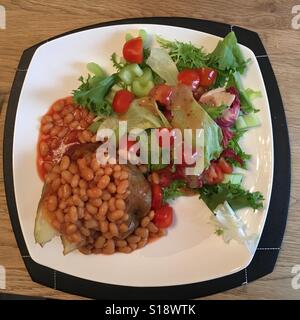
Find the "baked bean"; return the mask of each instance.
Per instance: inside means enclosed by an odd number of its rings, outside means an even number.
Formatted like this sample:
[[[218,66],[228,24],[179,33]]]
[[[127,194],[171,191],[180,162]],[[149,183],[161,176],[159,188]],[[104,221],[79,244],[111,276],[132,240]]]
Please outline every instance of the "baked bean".
[[[98,213],[101,218],[101,216],[103,217],[105,216],[108,210],[108,205],[107,201],[104,201],[101,205],[98,210]]]
[[[77,162],[79,169],[85,168],[87,166],[85,158],[79,158],[77,161]]]
[[[71,163],[68,169],[68,170],[74,175],[78,173],[78,167],[75,163]]]
[[[124,221],[128,221],[129,217],[128,213],[125,213],[122,219]]]
[[[70,163],[70,159],[69,157],[65,155],[65,157],[64,155],[60,163],[60,167],[61,171],[67,170],[69,167]]]
[[[61,179],[58,177],[54,179],[51,184],[51,188],[53,192],[56,192],[59,188],[61,183]]]
[[[73,197],[72,197],[74,205],[80,207],[84,207],[84,202],[80,199],[79,195],[73,195]]]
[[[48,154],[49,150],[49,148],[46,142],[42,141],[41,140],[39,147],[40,153],[42,157],[44,157]]]
[[[97,160],[96,158],[93,158],[91,162],[91,169],[97,174],[98,169],[99,171],[100,165]]]
[[[149,239],[143,239],[139,241],[137,245],[138,248],[142,248],[143,247],[147,244],[148,240]]]
[[[67,113],[69,114],[66,114],[63,120],[65,124],[67,124],[71,123],[74,119],[74,117],[72,113]]]
[[[119,246],[118,251],[122,253],[127,253],[127,254],[132,252],[132,249],[128,246],[124,246],[126,247],[120,247]]]
[[[91,143],[96,143],[97,141],[97,135],[96,134],[92,136],[91,139]]]
[[[53,118],[49,115],[46,114],[46,115],[42,117],[41,122],[43,124],[45,124],[53,121]]]
[[[152,209],[148,215],[149,219],[152,220],[153,220],[153,219],[155,215],[155,213]]]
[[[93,217],[86,209],[84,212],[84,217],[83,217],[85,221],[88,221],[92,219]]]
[[[69,184],[65,184],[60,187],[61,189],[62,187],[62,198],[66,199],[70,197],[72,190]]]
[[[49,123],[44,124],[41,129],[42,133],[44,134],[48,134],[53,127],[53,123],[49,122]]]
[[[57,202],[57,197],[55,195],[51,195],[48,199],[47,204],[47,209],[52,212],[53,211],[55,211],[57,207],[58,201]]]
[[[90,201],[89,202],[94,206],[99,208],[100,207],[102,203],[102,199],[100,198],[92,198],[88,200]]]
[[[91,181],[94,177],[94,173],[93,172],[90,168],[86,167],[82,168],[80,170],[81,177],[87,181]]]
[[[143,228],[139,227],[135,230],[135,234],[140,237],[143,238],[148,238],[149,234],[149,230],[147,228]]]
[[[114,164],[113,171],[116,172],[121,171],[121,166],[117,164],[115,166]]]
[[[49,172],[51,173],[46,174],[45,178],[45,182],[48,183],[50,183],[54,180],[60,177],[59,176],[57,173]]]
[[[141,221],[141,226],[145,228],[146,227],[147,227],[150,222],[150,218],[148,216],[144,217]]]
[[[55,165],[52,170],[52,173],[55,173],[60,174],[61,170],[60,171],[60,166],[59,165]]]
[[[115,171],[113,174],[114,179],[119,179],[121,175],[121,172],[119,171]]]
[[[61,226],[60,222],[56,219],[53,219],[51,223],[54,228],[59,231],[61,230]]]
[[[86,255],[90,255],[92,251],[93,250],[89,247],[85,246],[84,247],[80,247],[78,250],[83,254]]]
[[[106,166],[104,170],[105,175],[106,175],[110,176],[112,174],[113,170],[111,167],[107,166]]]
[[[126,206],[125,201],[122,199],[116,199],[115,204],[116,208],[120,210],[125,210]]]
[[[106,221],[100,221],[99,226],[100,231],[103,233],[109,232],[108,231],[108,222]]]
[[[110,198],[108,202],[109,210],[111,211],[115,211],[116,209],[115,202],[115,198]]]
[[[82,133],[82,138],[83,138],[85,142],[90,142],[91,138],[91,132],[90,132],[86,130],[85,129]]]
[[[126,191],[129,185],[129,181],[127,180],[122,180],[118,186],[117,187],[117,193],[120,194],[124,194]]]
[[[151,175],[152,182],[155,184],[159,184],[160,180],[159,181],[159,176],[157,172],[153,172]]]
[[[112,212],[107,213],[109,214],[107,215],[109,220],[113,222],[118,220],[122,218],[124,214],[124,211],[122,210],[116,210]]]
[[[112,182],[110,182],[107,187],[107,190],[112,194],[114,194],[116,191],[116,185]]]
[[[129,175],[128,172],[123,170],[121,173],[120,177],[119,178],[120,180],[124,180],[128,179]]]
[[[81,227],[80,230],[81,234],[87,237],[90,236],[90,232],[89,229],[85,228],[86,227]]]
[[[110,224],[109,222],[109,232],[111,233],[113,237],[117,237],[119,235],[119,231],[117,225],[115,223],[111,222]]]
[[[78,219],[78,214],[76,206],[71,206],[69,210],[69,212],[70,218],[72,223],[76,223]]]
[[[115,244],[113,240],[109,239],[105,244],[103,248],[103,251],[101,251],[105,254],[113,254],[115,251]]]
[[[124,223],[122,223],[121,225],[120,223],[119,229],[120,233],[124,233],[128,231],[128,225]]]
[[[104,244],[105,244],[106,240],[103,236],[101,236],[97,238],[94,244],[95,248],[99,249],[103,248]]]
[[[106,190],[104,191],[103,192],[101,197],[103,201],[109,201],[111,198],[111,194],[107,191]]]
[[[99,187],[97,188],[104,189],[108,186],[108,185],[110,182],[110,177],[107,175],[105,175],[101,177],[97,185]]]
[[[86,221],[85,220],[84,226],[89,229],[98,229],[98,223],[95,219],[91,219]]]
[[[43,165],[46,172],[50,172],[51,171],[53,167],[51,163],[45,162]]]
[[[105,232],[107,233],[104,233],[101,235],[107,239],[112,239],[113,236],[112,235],[110,232]]]
[[[69,235],[73,234],[75,231],[76,233],[77,227],[75,224],[69,224],[66,228],[66,233]]]
[[[151,233],[157,233],[159,229],[156,227],[154,223],[150,222],[149,222],[147,226],[147,227]]]
[[[56,218],[59,222],[59,223],[63,223],[64,221],[64,215],[61,209],[57,209],[59,210],[56,210],[55,214]]]
[[[67,206],[66,202],[62,200],[61,200],[59,204],[59,209],[60,209],[64,210]]]
[[[71,187],[74,188],[76,188],[78,186],[80,178],[78,174],[74,174],[76,175],[73,175],[70,184],[71,182]]]
[[[87,211],[91,214],[94,215],[98,212],[98,208],[89,203],[87,203],[86,206]]]
[[[87,185],[88,186],[86,181],[82,179],[79,181],[79,187],[83,189],[87,189]]]
[[[72,242],[76,243],[80,243],[82,241],[82,237],[80,233],[79,232],[75,232],[75,233],[71,235]]]
[[[125,240],[116,240],[115,243],[118,248],[123,248],[127,246],[127,241]]]
[[[62,127],[60,131],[59,131],[57,135],[59,138],[63,138],[68,132],[68,128],[64,127]]]
[[[50,136],[55,137],[53,136],[57,136],[58,132],[60,131],[60,127],[58,126],[56,126],[52,128],[50,132]]]
[[[58,148],[60,144],[59,140],[55,137],[55,139],[54,137],[51,141],[50,139],[50,148],[53,149],[53,150]]]
[[[102,190],[96,187],[94,188],[88,189],[87,192],[88,197],[93,198],[99,198],[102,194]]]
[[[71,220],[69,214],[65,214],[64,217],[65,223],[71,223]],[[63,210],[65,211],[63,212],[66,212],[67,208]]]
[[[80,219],[82,219],[84,216],[84,208],[80,207],[77,209],[78,217]]]
[[[136,250],[138,246],[137,243],[129,243],[129,247],[133,250]]]
[[[68,207],[70,207],[74,205],[73,198],[71,197],[69,197],[66,201]]]
[[[78,121],[74,120],[76,121],[72,121],[69,125],[70,128],[74,129],[78,127],[80,125]]]
[[[58,100],[58,101],[54,103],[53,108],[52,106],[53,111],[58,112],[59,112],[63,109],[64,105],[64,101],[62,100]]]
[[[61,116],[57,113],[54,113],[53,115],[53,119],[56,123],[57,122],[62,120]]]
[[[128,239],[126,239],[129,244],[134,243],[138,243],[141,239],[141,237],[136,235],[131,235],[126,238]]]
[[[70,184],[71,184],[71,183],[73,176],[71,172],[67,170],[63,170],[65,171],[62,171],[61,176],[62,178]]]

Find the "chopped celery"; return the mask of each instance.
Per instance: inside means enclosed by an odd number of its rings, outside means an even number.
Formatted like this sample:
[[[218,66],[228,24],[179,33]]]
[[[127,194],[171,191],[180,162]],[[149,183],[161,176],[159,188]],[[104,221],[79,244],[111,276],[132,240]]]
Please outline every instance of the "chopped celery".
[[[132,92],[138,97],[142,97],[147,96],[150,91],[154,86],[154,85],[153,81],[149,81],[145,83],[142,83],[139,79],[135,79],[132,84]]]
[[[225,174],[224,177],[223,183],[240,184],[241,184],[241,183],[243,179],[243,175],[238,173],[234,173],[230,174]]]
[[[90,72],[96,76],[101,77],[105,77],[105,73],[99,65],[93,62],[91,62],[87,64],[87,68],[89,72]]]

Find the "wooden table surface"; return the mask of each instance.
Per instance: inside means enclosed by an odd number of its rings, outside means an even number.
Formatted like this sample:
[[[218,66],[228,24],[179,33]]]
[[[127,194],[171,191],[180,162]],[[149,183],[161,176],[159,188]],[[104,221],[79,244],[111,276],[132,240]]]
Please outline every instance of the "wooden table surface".
[[[183,16],[218,21],[251,29],[259,33],[265,46],[276,74],[284,103],[288,123],[292,156],[292,186],[290,207],[287,228],[277,264],[273,273],[248,285],[209,297],[206,299],[300,299],[300,290],[292,290],[291,281],[293,275],[291,271],[293,266],[300,263],[300,207],[299,203],[300,185],[300,91],[300,30],[295,30],[291,27],[292,13],[292,7],[300,1],[262,0],[250,1],[232,0],[210,1],[178,0],[126,1],[122,0],[104,1],[87,1],[65,0],[40,1],[0,0],[0,4],[6,8],[7,29],[0,31],[0,105],[2,104],[0,124],[2,141],[6,107],[13,79],[18,62],[23,50],[28,47],[45,39],[75,28],[106,21],[132,17],[157,16]],[[7,287],[6,292],[66,299],[79,298],[44,287],[31,281],[20,255],[12,230],[7,210],[2,171],[1,167],[0,180],[0,265],[5,266],[7,274]]]

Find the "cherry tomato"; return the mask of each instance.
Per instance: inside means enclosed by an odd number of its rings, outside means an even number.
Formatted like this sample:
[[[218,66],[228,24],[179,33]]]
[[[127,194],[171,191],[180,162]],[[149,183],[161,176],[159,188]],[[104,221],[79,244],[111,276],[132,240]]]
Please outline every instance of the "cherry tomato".
[[[198,74],[200,77],[200,86],[207,87],[208,87],[214,84],[215,81],[217,76],[217,71],[211,68],[206,67],[202,67],[202,68],[197,69]]]
[[[124,44],[123,49],[123,56],[127,62],[140,64],[143,60],[143,44],[142,39],[141,37],[137,37],[129,40]]]
[[[164,188],[164,187],[168,187],[171,183],[173,179],[173,174],[170,167],[166,167],[166,168],[159,170],[158,172],[160,180],[159,182],[160,186]]]
[[[211,163],[210,167],[209,167],[205,173],[205,179],[207,183],[211,185],[220,183],[223,181],[224,177],[223,171],[221,169],[218,165],[217,163]]]
[[[162,204],[163,197],[162,190],[161,186],[159,184],[155,184],[153,183],[151,187],[152,191],[152,209],[156,210],[161,208]]]
[[[191,86],[192,90],[196,90],[200,83],[200,76],[197,70],[191,69],[186,69],[179,72],[179,73],[177,77],[179,83],[185,84],[186,85]]]
[[[170,147],[174,145],[174,132],[171,131],[174,129],[170,128],[160,128],[162,129],[157,129],[157,136],[159,144],[159,145],[162,149],[163,145],[163,137],[169,137],[169,143]]]
[[[173,92],[173,88],[172,87],[165,84],[161,84],[156,86],[150,91],[150,96],[152,97],[160,104],[167,107],[168,106],[171,104],[171,97]]]
[[[168,204],[161,207],[161,208],[155,211],[155,215],[153,221],[155,225],[159,228],[167,228],[172,224],[173,220],[173,209]]]
[[[127,90],[124,89],[122,90],[117,91],[114,97],[112,105],[115,112],[120,113],[125,113],[128,109],[131,103],[134,99],[134,94],[131,92]]]
[[[222,173],[231,174],[233,170],[233,169],[231,165],[222,157],[218,160],[218,165],[221,169],[224,172]]]

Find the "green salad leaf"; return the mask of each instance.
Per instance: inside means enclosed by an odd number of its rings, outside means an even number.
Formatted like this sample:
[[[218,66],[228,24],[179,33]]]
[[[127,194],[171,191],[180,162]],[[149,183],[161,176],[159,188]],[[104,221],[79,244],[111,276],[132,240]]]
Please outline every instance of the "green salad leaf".
[[[201,105],[204,110],[208,113],[211,118],[215,120],[215,119],[219,118],[222,114],[224,110],[228,108],[228,106],[224,105],[222,105],[218,107],[206,105]]]
[[[244,134],[248,130],[235,130],[235,132],[233,138],[229,141],[228,146],[228,148],[232,149],[236,154],[243,162],[243,164],[242,168],[246,169],[247,167],[247,162],[251,157],[252,156],[248,154],[243,151],[239,144],[239,140]],[[232,158],[227,158],[226,160],[232,164],[232,165],[237,167],[241,167],[241,164],[237,161]]]
[[[164,203],[168,201],[169,200],[174,200],[174,199],[183,195],[185,195],[184,194],[181,189],[186,187],[186,182],[182,180],[175,180],[171,182],[171,184],[167,187],[163,188],[163,201]]]
[[[159,45],[163,48],[167,50],[170,56],[175,63],[179,71],[188,68],[199,68],[207,65],[208,58],[204,51],[202,47],[198,48],[190,43],[186,43],[178,41],[171,41],[164,39],[160,37],[156,37],[157,41]]]
[[[260,192],[251,192],[244,190],[242,186],[237,184],[225,183],[227,184],[210,185],[206,185],[200,189],[199,188],[200,197],[206,204],[210,210],[214,211],[217,206],[227,201],[234,211],[246,207],[250,207],[254,209],[259,209],[263,207],[263,203],[264,197]]]
[[[81,83],[78,89],[73,91],[73,98],[76,103],[83,107],[87,108],[91,112],[97,115],[103,115],[108,116],[112,114],[112,106],[105,98],[111,88],[117,81],[117,76],[114,74],[106,78],[96,76],[92,77],[89,74],[86,80],[82,76],[78,79]]]

